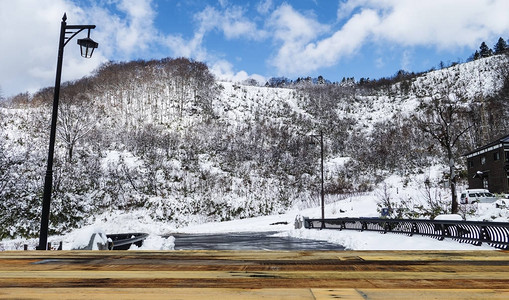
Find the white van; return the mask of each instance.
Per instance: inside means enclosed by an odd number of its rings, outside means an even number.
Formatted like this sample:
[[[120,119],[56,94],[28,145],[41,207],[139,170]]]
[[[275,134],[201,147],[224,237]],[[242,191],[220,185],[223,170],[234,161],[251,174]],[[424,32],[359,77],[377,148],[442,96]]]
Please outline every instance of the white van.
[[[460,199],[460,203],[462,204],[477,203],[491,203],[496,201],[497,197],[486,189],[467,189],[461,193]]]

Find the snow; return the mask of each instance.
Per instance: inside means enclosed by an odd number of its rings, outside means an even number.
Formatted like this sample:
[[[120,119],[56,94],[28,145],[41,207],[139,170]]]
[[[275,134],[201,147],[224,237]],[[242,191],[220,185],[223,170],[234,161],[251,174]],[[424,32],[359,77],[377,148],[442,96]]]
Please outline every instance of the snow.
[[[295,208],[284,214],[221,222],[196,224],[181,228],[176,228],[163,222],[156,222],[141,211],[125,213],[108,212],[96,217],[93,224],[61,236],[49,236],[49,241],[55,244],[62,240],[64,250],[75,249],[88,244],[91,234],[103,232],[112,233],[145,232],[150,234],[141,247],[132,246],[130,250],[174,250],[175,240],[171,235],[177,233],[203,234],[237,232],[277,232],[275,236],[300,238],[327,242],[342,245],[348,250],[497,250],[487,245],[477,246],[446,239],[442,241],[427,237],[419,236],[407,236],[398,234],[371,232],[362,232],[351,230],[342,230],[294,229],[295,220],[297,216],[304,216],[319,219],[322,209],[318,206],[304,209]],[[349,197],[328,203],[325,208],[326,218],[343,217],[379,217],[376,207],[376,197],[374,193]],[[478,213],[473,219],[493,219],[493,216],[506,214],[499,219],[507,221],[508,216],[506,209],[497,208],[495,203],[481,203],[477,205]],[[22,249],[22,244],[28,244],[30,249],[34,249],[38,240],[5,240],[0,243],[0,250],[11,250]],[[451,220],[453,216],[447,215],[439,218]]]
[[[435,220],[447,220],[462,221],[463,219],[460,215],[456,214],[441,214],[443,215],[438,215],[438,216],[433,219]]]
[[[307,203],[298,203],[284,214],[223,222],[203,223],[199,216],[181,216],[192,224],[185,227],[179,227],[174,223],[154,220],[144,208],[130,211],[110,210],[94,216],[84,224],[90,224],[61,236],[49,236],[49,241],[54,243],[63,242],[63,249],[73,249],[88,245],[91,234],[104,232],[111,233],[145,232],[149,234],[142,247],[131,247],[137,250],[174,250],[174,238],[170,235],[178,233],[278,232],[276,235],[326,241],[342,245],[351,250],[467,250],[494,249],[484,245],[479,247],[448,240],[440,241],[427,237],[352,231],[293,229],[296,216],[319,218],[322,214],[317,199],[312,207]],[[503,82],[498,78],[490,64],[495,58],[488,58],[432,72],[413,80],[411,94],[393,98],[383,95],[367,96],[361,101],[351,103],[345,102],[344,116],[360,120],[357,126],[369,130],[376,122],[411,114],[419,106],[418,96],[423,96],[426,87],[433,86],[438,90],[445,84],[430,84],[441,82],[445,78],[456,78],[456,86],[465,88],[468,95],[472,97],[480,94],[486,97],[498,90]],[[222,112],[221,117],[231,125],[232,131],[256,118],[255,112],[262,111],[277,123],[285,114],[286,108],[304,117],[310,117],[299,105],[299,97],[294,89],[243,86],[227,82],[221,82],[223,96],[227,101],[214,102],[214,111]],[[374,192],[352,195],[326,196],[325,214],[327,218],[342,217],[379,217],[377,202],[381,193],[387,192],[395,199],[418,201],[422,198],[422,191],[418,189],[427,178],[438,178],[445,171],[440,166],[429,168],[426,172],[414,176],[413,181],[404,183],[404,179],[395,175],[388,177]],[[509,213],[505,207],[509,200],[504,199],[493,203],[481,203],[463,207],[477,211],[474,215],[468,216],[466,220],[508,222]],[[143,166],[143,161],[126,150],[106,150],[101,166],[104,169],[118,165],[121,160],[129,169]],[[26,134],[19,124],[22,118],[10,118],[11,122],[4,125],[6,140],[14,141]],[[38,239],[14,239],[0,241],[0,250],[22,249],[23,244],[28,244],[31,249],[35,248]],[[222,174],[223,170],[217,166],[209,154],[200,154],[198,158],[199,168],[214,174]],[[325,161],[326,174],[342,168],[351,159],[347,157],[336,157]],[[1,113],[6,115],[27,114],[27,110],[1,109]],[[226,199],[235,207],[243,204],[241,197],[245,197],[239,194],[237,198]],[[180,169],[180,161],[173,159],[166,163],[175,165],[175,169]],[[462,218],[462,216],[439,216],[439,219]],[[166,199],[154,197],[148,201],[166,200],[171,199],[170,194]],[[234,191],[240,183],[233,179],[232,187]],[[446,188],[439,191],[447,199],[448,192]],[[9,148],[12,153],[18,152],[13,148]],[[217,196],[213,199],[223,200]],[[8,145],[17,145],[13,142]]]
[[[107,244],[108,240],[107,241],[106,235],[103,229],[98,227],[91,226],[77,230],[72,234],[71,243],[70,249],[84,249],[89,245],[92,235],[94,239],[92,243],[92,250],[98,250],[97,244]]]
[[[495,249],[485,245],[479,247],[450,240],[439,241],[428,237],[418,236],[409,237],[404,235],[392,234],[385,234],[374,232],[362,232],[343,230],[344,231],[328,230],[295,230],[287,233],[288,236],[325,241],[342,245],[348,250],[493,250]]]
[[[179,232],[188,233],[215,233],[242,232],[267,232],[278,231],[277,236],[316,240],[342,245],[348,250],[496,250],[488,245],[477,246],[461,243],[451,240],[440,241],[432,238],[421,236],[407,236],[398,234],[371,232],[362,232],[350,230],[341,230],[294,229],[295,219],[297,215],[315,218],[319,218],[321,211],[320,206],[303,210],[295,210],[282,215],[266,216],[243,220],[239,220],[217,223],[211,223],[195,225],[180,229]],[[343,217],[377,217],[375,201],[371,200],[375,197],[371,195],[353,197],[326,205],[326,218]],[[494,212],[497,208],[486,205],[485,213]],[[344,208],[346,212],[341,214],[338,208]]]
[[[107,169],[109,165],[118,165],[121,159],[125,161],[127,166],[131,169],[142,165],[138,158],[134,157],[135,156],[131,153],[127,151],[120,152],[118,151],[108,151],[105,158],[103,159],[103,163],[102,167],[103,169]]]
[[[167,238],[155,235],[151,235],[145,239],[141,247],[137,247],[137,246],[133,244],[130,248],[129,250],[174,250],[175,244],[175,238],[171,236]]]

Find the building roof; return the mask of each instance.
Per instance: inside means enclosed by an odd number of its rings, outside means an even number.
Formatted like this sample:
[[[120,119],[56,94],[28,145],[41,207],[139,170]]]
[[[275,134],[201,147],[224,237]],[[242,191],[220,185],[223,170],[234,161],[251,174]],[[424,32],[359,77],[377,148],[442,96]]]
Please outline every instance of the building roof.
[[[505,136],[497,139],[489,143],[463,155],[464,156],[468,158],[479,155],[486,152],[505,146],[509,146],[509,135]]]

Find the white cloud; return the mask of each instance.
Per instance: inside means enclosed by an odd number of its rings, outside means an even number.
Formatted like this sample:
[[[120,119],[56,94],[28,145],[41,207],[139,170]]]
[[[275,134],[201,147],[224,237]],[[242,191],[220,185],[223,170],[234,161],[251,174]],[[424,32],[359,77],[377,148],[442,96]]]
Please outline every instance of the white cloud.
[[[483,39],[491,35],[509,33],[509,19],[507,15],[509,8],[509,1],[503,0],[443,0],[411,1],[389,0],[381,1],[371,0],[349,1],[353,5],[361,3],[364,9],[368,8],[376,11],[381,19],[380,26],[371,30],[379,37],[403,45],[416,45],[435,46],[441,49],[451,49],[464,46],[475,46]]]
[[[129,54],[138,50],[145,50],[153,42],[156,35],[156,30],[153,25],[153,21],[155,17],[155,13],[151,5],[151,0],[123,0],[118,3],[117,8],[126,14],[126,18],[123,22],[119,22],[118,31],[115,31],[116,35],[117,46],[125,53],[129,56]],[[119,18],[116,18],[118,23]]]
[[[152,8],[150,0],[119,0],[110,2],[126,15],[123,19],[105,7],[93,6],[83,9],[70,0],[22,0],[18,1],[0,1],[0,31],[2,44],[10,47],[0,47],[0,64],[4,71],[0,73],[0,85],[5,96],[11,96],[17,93],[26,91],[34,92],[43,87],[53,86],[56,69],[56,60],[61,19],[65,11],[67,18],[67,24],[101,24],[91,31],[91,38],[99,43],[99,47],[91,59],[82,59],[79,53],[79,48],[76,44],[76,39],[86,36],[86,32],[82,32],[77,36],[65,47],[62,74],[62,81],[78,79],[90,73],[109,57],[115,56],[128,59],[131,55],[145,51],[149,48],[150,44],[155,42],[157,35],[152,23],[155,15]]]
[[[227,6],[226,3],[221,3],[221,9],[209,6],[196,14],[194,18],[197,23],[192,38],[186,39],[179,35],[169,35],[163,38],[165,45],[170,48],[175,56],[182,56],[195,58],[195,59],[209,62],[212,66],[211,71],[219,78],[223,80],[240,81],[244,80],[250,77],[246,72],[242,71],[235,73],[233,70],[233,65],[225,60],[209,53],[203,44],[206,35],[213,31],[221,32],[227,40],[236,39],[243,39],[259,41],[265,38],[268,34],[266,31],[259,29],[256,23],[248,19],[245,15],[245,10],[239,6]]]
[[[374,62],[376,67],[379,68],[381,68],[385,66],[385,63],[383,57],[379,57],[377,58],[376,58]]]
[[[266,0],[259,2],[256,7],[258,13],[265,15],[270,11],[273,5],[272,0]]]
[[[363,6],[365,3],[369,1],[370,0],[339,0],[338,8],[337,13],[337,19],[339,20],[343,20],[351,16],[351,15],[354,11],[356,9]]]
[[[402,57],[401,55],[400,65],[400,69],[407,71],[409,70],[409,66],[412,59],[412,55],[411,51],[407,50],[406,49],[403,53]]]
[[[423,46],[444,50],[454,51],[460,47],[475,47],[483,40],[509,34],[509,19],[507,15],[509,8],[509,0],[430,0],[424,1],[402,0],[349,0],[338,2],[337,19],[339,28],[325,36],[317,34],[322,32],[325,25],[318,23],[313,16],[305,16],[297,12],[289,4],[284,4],[273,13],[272,26],[275,30],[274,39],[282,43],[270,63],[282,74],[289,75],[305,74],[312,71],[337,64],[341,58],[355,53],[367,43],[396,44],[404,47]],[[410,64],[410,56],[406,56],[401,62],[403,66]]]
[[[158,56],[160,50],[165,55],[184,56],[207,62],[216,67],[217,73],[234,78],[252,77],[246,72],[233,72],[234,66],[225,62],[224,53],[215,53],[205,47],[212,31],[226,40],[247,40],[251,43],[261,43],[269,41],[266,46],[269,62],[279,74],[287,76],[306,75],[321,68],[337,65],[340,60],[355,55],[368,43],[375,48],[392,45],[399,49],[412,48],[423,46],[441,50],[453,51],[462,47],[477,48],[481,41],[494,41],[500,36],[506,38],[509,34],[509,0],[338,0],[337,20],[332,24],[322,24],[316,15],[298,10],[288,1],[276,7],[273,0],[260,0],[254,5],[243,4],[231,5],[240,2],[223,0],[196,13],[194,19],[195,31],[187,37],[179,34],[165,35],[154,26],[157,2],[150,0],[75,1],[71,0],[0,0],[0,67],[0,87],[5,97],[24,91],[32,91],[54,84],[59,27],[63,13],[67,12],[68,24],[99,24],[90,36],[100,44],[91,60],[81,59],[75,40],[65,47],[63,81],[76,79],[88,74],[108,58],[118,60]],[[416,56],[411,52],[404,52],[400,60],[401,66],[411,65]],[[388,64],[389,59],[378,53],[379,61],[372,59],[374,67]],[[246,62],[250,57],[242,57],[241,61]],[[77,5],[90,5],[83,8]]]
[[[290,75],[303,74],[317,69],[335,64],[341,56],[350,55],[361,46],[369,34],[369,28],[377,25],[379,21],[378,17],[374,11],[367,10],[353,17],[344,25],[342,29],[325,38],[317,39],[319,33],[325,32],[328,28],[309,17],[306,17],[296,12],[290,7],[284,5],[274,13],[276,20],[276,29],[275,38],[284,41],[276,56],[270,61],[278,69],[280,73]]]
[[[22,0],[20,1],[0,1],[0,39],[2,43],[0,50],[0,65],[3,69],[0,73],[0,85],[5,96],[9,96],[26,91],[34,92],[43,87],[53,85],[55,76],[60,24],[63,14],[67,12],[68,24],[83,24],[86,20],[84,11],[67,0]],[[94,52],[94,58],[90,60],[82,59],[79,54],[79,49],[74,39],[65,49],[62,80],[76,79],[88,73],[98,65],[97,57]]]
[[[210,69],[212,73],[216,76],[217,79],[223,81],[240,82],[244,81],[248,79],[255,79],[258,83],[262,84],[266,82],[266,78],[262,75],[254,74],[249,75],[246,71],[242,71],[236,72],[233,70],[233,65],[225,60],[219,60],[214,63]]]
[[[314,39],[322,33],[328,30],[329,27],[321,24],[315,20],[314,16],[306,16],[293,9],[293,7],[287,4],[283,4],[272,13],[271,20],[269,20],[269,24],[274,30],[273,34],[275,39],[283,42],[284,43],[298,44],[300,45],[308,42]]]
[[[214,30],[222,31],[224,35],[227,39],[242,38],[257,40],[264,38],[266,36],[266,32],[258,29],[256,24],[243,15],[246,14],[241,6],[232,6],[220,11],[213,7],[208,6],[194,17],[199,23],[199,31],[205,33]]]
[[[223,7],[223,8],[228,6],[229,5],[229,1],[227,0],[220,0],[218,1],[221,7]]]
[[[8,96],[25,91],[34,92],[43,87],[53,85],[55,73],[59,26],[63,13],[67,12],[68,24],[101,24],[91,32],[91,38],[99,43],[99,48],[95,51],[93,59],[85,60],[80,57],[74,41],[65,48],[62,81],[77,79],[88,74],[108,59],[123,60],[144,57],[157,56],[157,51],[171,50],[175,56],[183,56],[214,63],[218,58],[208,53],[204,45],[204,38],[212,31],[221,32],[226,39],[245,39],[259,41],[267,37],[267,32],[258,28],[255,22],[246,17],[246,10],[240,6],[229,5],[228,1],[221,1],[219,8],[208,7],[196,15],[197,28],[189,39],[179,35],[165,35],[153,26],[156,14],[153,0],[115,0],[92,2],[86,7],[78,7],[84,2],[77,3],[71,0],[20,0],[18,1],[0,1],[0,31],[2,44],[10,47],[0,47],[0,64],[4,70],[0,76],[0,85],[3,95]],[[161,44],[166,48],[161,50]]]
[[[132,57],[140,57],[152,51],[154,45],[157,44],[159,39],[158,32],[153,23],[156,15],[151,0],[116,0],[112,2],[119,13],[113,11],[106,6],[93,6],[86,9],[89,23],[100,24],[94,32],[95,40],[99,41],[99,51],[108,57],[114,57],[118,60],[126,60]]]
[[[492,1],[487,0],[463,1],[452,0],[408,1],[399,1],[394,0],[382,2],[371,1],[367,5],[377,10],[382,19],[379,27],[372,31],[381,38],[403,45],[420,45],[435,46],[440,49],[451,49],[464,46],[474,46],[482,39],[492,34],[499,34],[507,30],[509,26],[509,18],[500,14],[500,11],[509,11],[509,2],[504,0]]]
[[[208,56],[206,49],[202,46],[203,38],[204,34],[200,32],[195,32],[193,38],[189,40],[184,39],[181,35],[169,35],[164,38],[163,43],[173,51],[174,56],[185,57],[189,57],[193,58],[197,60],[206,60]]]

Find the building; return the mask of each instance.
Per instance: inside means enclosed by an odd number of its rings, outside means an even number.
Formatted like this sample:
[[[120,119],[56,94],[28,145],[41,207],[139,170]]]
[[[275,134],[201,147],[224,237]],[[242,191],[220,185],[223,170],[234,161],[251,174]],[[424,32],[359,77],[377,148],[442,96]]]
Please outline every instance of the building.
[[[508,135],[474,150],[464,155],[467,159],[468,173],[468,183],[470,189],[482,188],[487,189],[494,193],[509,193],[509,135]]]

